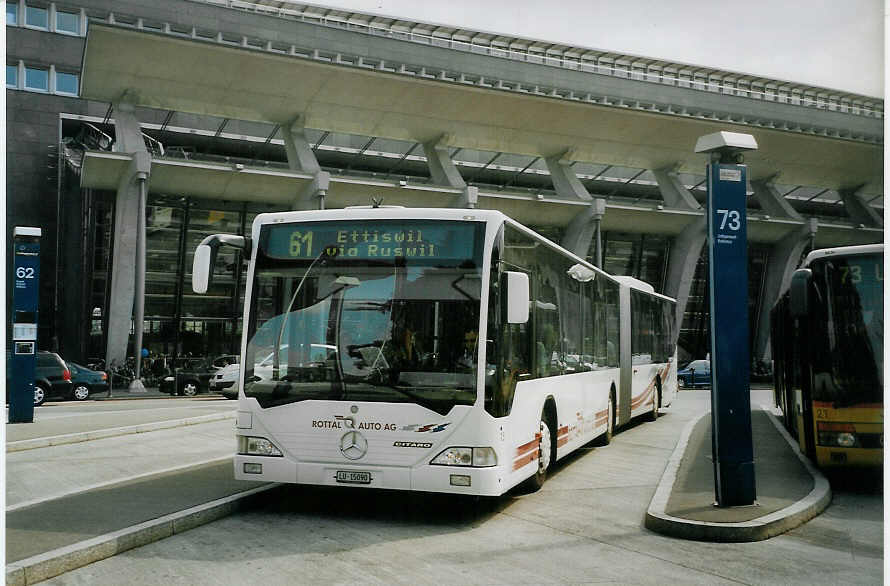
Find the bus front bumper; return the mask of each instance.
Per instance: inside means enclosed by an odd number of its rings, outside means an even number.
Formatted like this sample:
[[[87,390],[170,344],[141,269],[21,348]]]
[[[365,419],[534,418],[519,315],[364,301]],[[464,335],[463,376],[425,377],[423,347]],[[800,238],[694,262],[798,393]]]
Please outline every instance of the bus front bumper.
[[[236,479],[250,481],[292,483],[328,486],[348,486],[400,490],[409,490],[485,496],[497,496],[505,492],[506,479],[498,467],[477,468],[467,467],[423,465],[410,468],[366,465],[359,466],[345,462],[337,463],[295,462],[285,457],[248,456],[237,454],[234,459],[234,474]]]

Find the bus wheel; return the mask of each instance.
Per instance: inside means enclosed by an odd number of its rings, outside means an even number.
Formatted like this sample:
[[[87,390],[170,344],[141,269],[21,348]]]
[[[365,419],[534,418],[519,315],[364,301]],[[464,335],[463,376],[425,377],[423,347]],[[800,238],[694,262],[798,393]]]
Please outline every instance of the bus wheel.
[[[612,440],[614,432],[615,410],[613,395],[610,393],[607,407],[608,413],[607,427],[605,433],[599,437],[599,442],[597,443],[601,446],[606,446],[610,444]]]
[[[553,460],[553,440],[549,422],[545,412],[542,412],[539,427],[540,439],[538,455],[538,465],[536,473],[528,480],[528,487],[533,491],[537,491],[543,486],[549,469]]]
[[[647,417],[649,421],[656,421],[659,415],[658,409],[658,405],[660,401],[660,394],[656,387],[656,389],[653,393],[652,402],[652,409]]]

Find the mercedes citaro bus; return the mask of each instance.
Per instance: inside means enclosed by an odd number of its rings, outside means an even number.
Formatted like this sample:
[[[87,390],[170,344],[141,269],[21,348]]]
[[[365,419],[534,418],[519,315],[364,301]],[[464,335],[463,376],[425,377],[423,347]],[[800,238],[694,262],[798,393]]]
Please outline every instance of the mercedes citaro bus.
[[[660,407],[669,405],[676,392],[676,357],[673,343],[675,302],[637,279],[610,276],[499,212],[461,209],[416,209],[378,207],[259,214],[249,236],[213,235],[206,238],[194,253],[193,288],[200,294],[212,288],[213,264],[219,245],[239,246],[250,259],[246,290],[236,435],[235,477],[242,479],[322,485],[344,485],[496,496],[523,482],[539,488],[554,462],[595,439],[608,444],[614,430],[638,415],[656,419]]]

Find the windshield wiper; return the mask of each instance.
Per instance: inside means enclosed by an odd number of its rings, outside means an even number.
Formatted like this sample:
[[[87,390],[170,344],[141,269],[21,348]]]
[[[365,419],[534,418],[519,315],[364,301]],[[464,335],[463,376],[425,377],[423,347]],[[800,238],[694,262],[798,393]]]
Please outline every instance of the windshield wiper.
[[[376,388],[381,388],[392,391],[409,399],[413,402],[419,405],[441,414],[446,414],[450,409],[452,402],[436,401],[424,397],[418,394],[394,385],[385,384],[379,385],[372,385]],[[448,409],[443,411],[441,406],[447,406]]]
[[[334,257],[329,253],[329,249],[334,250],[337,249],[326,245],[322,247],[322,251],[313,260],[307,268],[294,292],[286,309],[278,332],[276,348],[280,348],[282,339],[290,312],[306,280],[316,263],[323,260],[327,260]],[[279,352],[276,350],[273,360],[273,379],[277,380],[280,367],[280,361]]]

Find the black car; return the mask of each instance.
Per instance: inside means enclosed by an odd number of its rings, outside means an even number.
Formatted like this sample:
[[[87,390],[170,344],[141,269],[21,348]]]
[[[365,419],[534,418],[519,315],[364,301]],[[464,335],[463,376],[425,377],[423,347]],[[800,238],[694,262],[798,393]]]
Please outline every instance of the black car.
[[[211,377],[215,374],[219,367],[214,365],[213,359],[181,359],[174,368],[173,374],[164,377],[159,384],[160,392],[176,395],[192,396],[208,390]]]
[[[37,351],[34,384],[34,405],[38,406],[43,404],[48,397],[58,397],[71,398],[73,388],[71,371],[63,359],[56,353],[44,351]]]
[[[72,387],[71,396],[74,400],[86,400],[91,394],[108,390],[108,377],[106,373],[102,371],[93,370],[81,365],[69,361],[67,364],[71,372]]]

